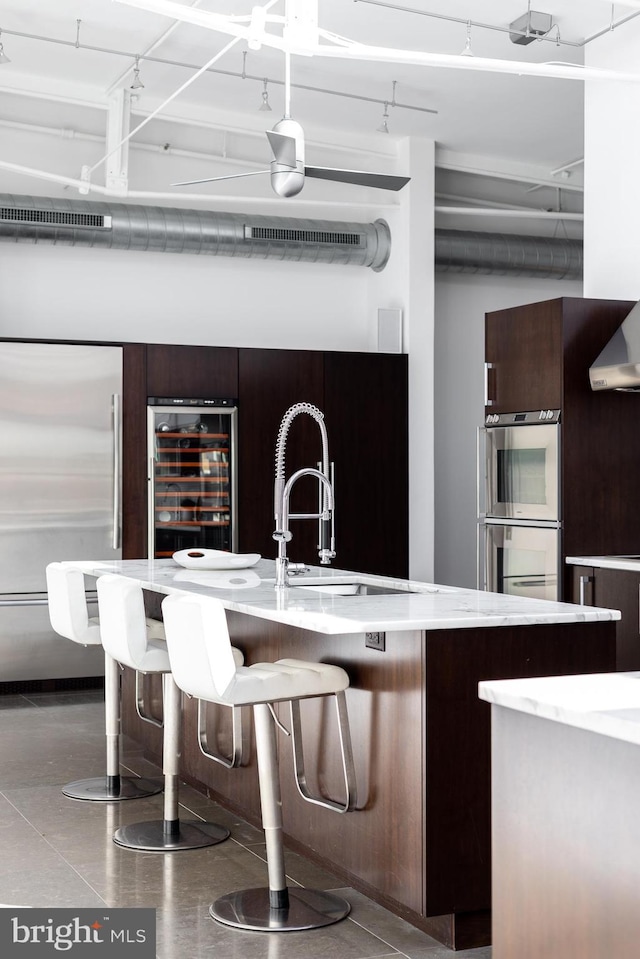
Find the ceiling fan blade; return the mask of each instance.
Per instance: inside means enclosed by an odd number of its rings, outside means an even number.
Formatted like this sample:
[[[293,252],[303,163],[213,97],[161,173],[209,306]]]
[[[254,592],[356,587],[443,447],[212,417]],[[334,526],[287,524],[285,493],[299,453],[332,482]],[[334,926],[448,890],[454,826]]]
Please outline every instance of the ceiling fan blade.
[[[295,169],[296,167],[296,141],[293,137],[270,130],[267,134],[276,162],[277,162]]]
[[[171,186],[180,186],[195,185],[203,183],[213,182],[219,180],[223,180],[267,174],[271,172],[270,170],[262,170],[245,173],[241,173],[222,176],[199,179],[195,180],[172,183]]]
[[[406,177],[387,174],[382,174],[370,172],[305,166],[305,175],[309,177],[366,186],[395,191],[399,191],[410,181],[410,177]]]

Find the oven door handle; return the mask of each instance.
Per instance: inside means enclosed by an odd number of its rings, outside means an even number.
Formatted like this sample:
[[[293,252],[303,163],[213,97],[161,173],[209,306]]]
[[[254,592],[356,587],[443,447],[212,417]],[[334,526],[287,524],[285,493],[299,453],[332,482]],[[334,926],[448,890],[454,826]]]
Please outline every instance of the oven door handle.
[[[483,520],[486,514],[487,492],[487,431],[486,427],[482,426],[477,429],[476,440],[476,515],[479,520]]]

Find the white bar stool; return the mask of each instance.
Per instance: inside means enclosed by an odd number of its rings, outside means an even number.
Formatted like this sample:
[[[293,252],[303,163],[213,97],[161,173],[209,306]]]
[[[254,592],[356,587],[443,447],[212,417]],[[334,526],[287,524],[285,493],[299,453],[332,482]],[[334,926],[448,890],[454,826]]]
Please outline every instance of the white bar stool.
[[[291,702],[296,777],[300,793],[304,799],[340,812],[352,811],[356,803],[354,769],[344,690],[350,685],[348,675],[342,668],[332,665],[287,659],[245,667],[235,665],[224,608],[217,599],[198,595],[172,594],[164,599],[162,606],[166,637],[174,679],[181,689],[199,699],[231,706],[253,705],[262,818],[267,850],[268,887],[238,891],[221,897],[210,906],[210,915],[223,924],[249,930],[272,931],[300,931],[332,924],[344,918],[351,910],[347,900],[325,891],[287,886],[282,837],[282,807],[276,749],[276,724],[282,728],[273,711],[273,704],[282,701]],[[306,786],[299,731],[298,705],[301,699],[333,695],[337,705],[346,799],[344,803],[310,795]]]
[[[179,820],[179,769],[181,710],[181,693],[173,680],[166,643],[149,636],[145,624],[143,589],[135,582],[122,576],[109,574],[98,578],[97,585],[101,635],[104,648],[115,661],[142,673],[162,673],[164,722],[163,732],[164,820],[145,821],[121,826],[112,837],[118,845],[148,852],[178,851],[217,844],[230,836],[229,830],[219,824],[196,820],[184,821]]]
[[[87,801],[106,801],[111,802],[148,797],[162,791],[163,785],[161,781],[138,777],[121,777],[120,772],[120,681],[118,664],[104,651],[105,671],[106,776],[85,779],[72,782],[63,787],[62,791],[67,797]],[[100,624],[98,619],[90,618],[86,597],[84,575],[80,570],[55,562],[46,567],[49,615],[52,627],[58,634],[84,646],[101,644]],[[164,637],[164,631],[161,621],[147,619],[145,625],[150,636]]]

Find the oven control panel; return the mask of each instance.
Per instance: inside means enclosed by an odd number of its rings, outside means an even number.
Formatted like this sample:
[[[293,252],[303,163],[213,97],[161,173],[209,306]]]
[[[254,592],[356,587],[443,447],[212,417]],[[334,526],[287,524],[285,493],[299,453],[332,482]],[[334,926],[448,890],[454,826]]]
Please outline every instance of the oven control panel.
[[[541,423],[548,424],[558,423],[560,420],[560,410],[545,409],[541,410],[511,413],[490,413],[485,416],[485,426],[491,426],[532,425]]]

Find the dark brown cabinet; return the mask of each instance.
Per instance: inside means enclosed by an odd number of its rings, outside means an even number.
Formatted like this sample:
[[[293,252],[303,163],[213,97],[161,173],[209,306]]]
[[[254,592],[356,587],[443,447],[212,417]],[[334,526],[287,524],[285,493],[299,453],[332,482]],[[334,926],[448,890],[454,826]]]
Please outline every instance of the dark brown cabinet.
[[[277,545],[272,538],[274,527],[274,489],[276,440],[281,419],[288,408],[298,402],[308,402],[322,409],[324,400],[323,379],[323,353],[310,351],[286,351],[263,349],[240,349],[239,354],[239,550],[257,552],[268,558],[275,558]],[[314,465],[321,458],[321,441],[317,424],[308,416],[300,415],[292,422],[286,447],[285,463],[287,476],[299,468]],[[288,553],[293,562],[317,562],[317,524],[312,521],[292,521],[293,539]],[[317,483],[304,477],[294,489],[291,504],[292,512],[317,511]]]
[[[297,402],[309,402],[324,412],[329,442],[329,455],[335,466],[336,510],[336,567],[403,577],[408,576],[408,388],[406,355],[138,344],[125,345],[124,460],[126,464],[123,497],[125,505],[124,558],[147,556],[147,514],[146,409],[148,396],[238,398],[238,550],[275,557],[273,496],[275,469],[275,450],[279,425],[286,410]],[[288,435],[285,462],[287,476],[301,467],[316,465],[322,454],[320,431],[314,420],[302,414],[294,419]],[[291,561],[318,564],[318,524],[314,521],[292,521]],[[317,512],[318,502],[317,481],[304,477],[292,491],[291,512]]]
[[[122,486],[123,517],[122,532],[122,554],[124,559],[147,557],[147,472],[146,453],[147,445],[146,432],[147,428],[146,411],[147,397],[146,374],[147,348],[142,344],[124,344],[123,349],[123,397],[122,452],[123,463]]]
[[[240,549],[275,557],[273,488],[275,472],[275,446],[281,419],[288,408],[298,402],[310,402],[323,412],[328,435],[329,456],[334,465],[336,506],[335,524],[336,550],[335,567],[403,577],[408,575],[408,512],[407,355],[240,349],[239,354],[239,511]],[[317,424],[307,415],[296,416],[288,433],[285,462],[287,476],[303,466],[314,466],[321,458],[321,439]],[[318,529],[316,521],[293,521],[289,557],[294,561],[318,564]],[[293,490],[291,512],[316,512],[318,505],[317,482],[304,477]]]
[[[485,360],[487,364],[487,399],[486,412],[510,412],[560,408],[565,414],[580,415],[587,398],[592,396],[588,378],[588,369],[633,306],[634,302],[564,297],[486,314],[485,333]]]
[[[237,348],[149,344],[147,348],[147,396],[204,398],[236,398],[238,394],[238,352]]]
[[[605,608],[620,610],[622,618],[616,624],[616,668],[623,671],[640,670],[640,572],[629,570],[594,567],[571,566],[572,601]]]
[[[563,328],[562,299],[548,302],[529,305],[487,314],[485,328],[485,364],[487,412],[512,412],[548,408],[561,409],[563,397]]]
[[[336,565],[343,568],[406,578],[408,573],[408,399],[407,356],[369,353],[324,353],[324,409],[328,432],[331,458],[335,463],[336,516]]]
[[[640,552],[640,512],[636,504],[640,457],[637,425],[640,418],[640,397],[630,393],[591,391],[588,370],[630,310],[634,302],[573,298],[561,298],[486,314],[485,355],[487,366],[487,414],[552,409],[560,409],[560,511],[562,523],[562,564],[566,555],[616,555]],[[571,586],[566,577],[562,597],[571,598]]]

